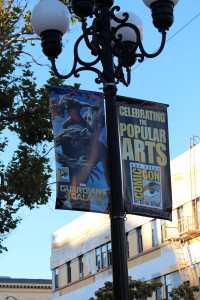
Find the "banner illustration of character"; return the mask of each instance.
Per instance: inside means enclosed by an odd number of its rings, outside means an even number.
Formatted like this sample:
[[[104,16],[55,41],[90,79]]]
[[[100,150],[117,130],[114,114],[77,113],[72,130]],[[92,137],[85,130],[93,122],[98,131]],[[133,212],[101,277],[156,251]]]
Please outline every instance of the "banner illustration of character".
[[[161,218],[171,220],[172,202],[171,188],[170,167],[167,112],[167,105],[153,102],[123,97],[118,97],[119,132],[120,138],[121,155],[123,179],[123,197],[125,200],[125,209],[127,213],[143,215],[150,217]]]
[[[54,138],[56,165],[56,179],[57,187],[56,208],[61,209],[65,209],[87,211],[104,213],[108,213],[108,198],[110,189],[108,171],[106,133],[104,107],[104,99],[102,93],[98,93],[62,87],[49,87],[50,108],[52,119]]]

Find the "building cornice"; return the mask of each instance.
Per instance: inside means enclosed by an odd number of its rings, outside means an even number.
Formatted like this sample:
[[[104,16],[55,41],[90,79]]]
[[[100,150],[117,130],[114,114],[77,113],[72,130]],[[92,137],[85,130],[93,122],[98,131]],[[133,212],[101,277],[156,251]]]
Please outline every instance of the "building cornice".
[[[52,280],[40,279],[27,279],[4,277],[0,277],[0,288],[15,288],[40,289],[52,289]]]

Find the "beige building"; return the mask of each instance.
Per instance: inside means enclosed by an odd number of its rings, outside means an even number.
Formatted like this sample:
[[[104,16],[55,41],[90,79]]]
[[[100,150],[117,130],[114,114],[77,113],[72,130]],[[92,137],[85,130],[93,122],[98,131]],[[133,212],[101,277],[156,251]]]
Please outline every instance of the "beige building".
[[[0,300],[51,300],[52,298],[52,282],[51,280],[41,279],[24,279],[18,278],[4,277],[0,277]]]
[[[143,281],[149,281],[156,278],[162,281],[163,287],[157,290],[152,299],[156,300],[169,299],[169,293],[173,287],[177,287],[181,283],[186,281],[193,285],[199,285],[200,273],[200,155],[200,144],[198,145],[192,145],[190,149],[178,157],[171,161],[172,194],[173,200],[173,222],[133,215],[127,215],[126,228],[126,232],[128,251],[127,255],[129,274],[134,279],[139,279]],[[87,300],[94,295],[95,290],[103,286],[105,281],[112,281],[112,253],[109,216],[96,213],[85,213],[79,218],[52,234],[52,242],[51,267],[53,275],[53,282],[52,280],[53,292],[52,299],[67,300]]]

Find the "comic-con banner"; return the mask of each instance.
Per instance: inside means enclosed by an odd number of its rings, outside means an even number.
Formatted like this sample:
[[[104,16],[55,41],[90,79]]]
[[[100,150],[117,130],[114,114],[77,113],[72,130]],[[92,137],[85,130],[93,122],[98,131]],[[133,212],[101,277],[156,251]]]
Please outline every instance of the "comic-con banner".
[[[118,97],[119,131],[121,147],[121,154],[123,174],[123,197],[125,201],[125,209],[127,213],[161,218],[171,220],[172,201],[171,190],[170,167],[168,136],[167,105],[153,102],[145,101],[122,97]]]
[[[52,118],[54,137],[56,165],[57,187],[56,208],[61,209],[97,212],[104,213],[108,213],[108,196],[110,192],[109,178],[108,174],[107,151],[104,106],[103,94],[87,91],[73,89],[62,87],[49,87],[50,109]]]

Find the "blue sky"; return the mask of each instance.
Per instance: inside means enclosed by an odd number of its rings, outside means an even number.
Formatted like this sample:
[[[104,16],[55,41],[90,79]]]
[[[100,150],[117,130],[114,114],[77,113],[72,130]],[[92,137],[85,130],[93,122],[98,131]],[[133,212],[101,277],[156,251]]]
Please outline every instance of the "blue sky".
[[[136,63],[132,70],[132,81],[129,87],[118,85],[118,94],[120,95],[159,102],[169,104],[168,114],[170,155],[172,159],[190,148],[190,139],[194,136],[200,136],[200,122],[199,118],[200,98],[200,40],[199,36],[200,20],[200,0],[180,0],[175,9],[175,21],[167,36],[168,41],[162,54],[156,58],[146,60],[141,64]],[[22,224],[8,238],[5,244],[9,250],[8,252],[0,255],[0,276],[10,276],[16,278],[51,278],[50,264],[51,238],[51,233],[55,231],[81,214],[77,212],[54,210],[55,200],[55,193],[53,193],[48,205],[41,208],[30,212],[24,209]],[[150,10],[145,6],[141,0],[119,0],[114,3],[120,5],[122,11],[131,11],[138,15],[142,20],[144,24],[145,35],[143,41],[146,51],[153,52],[158,48],[160,41],[160,35],[154,27],[152,23]],[[67,65],[71,64],[72,47],[73,41],[78,37],[81,32],[79,23],[75,25],[65,38],[66,44],[62,54],[59,60],[59,65],[62,71],[67,71]],[[99,91],[100,86],[94,83],[94,76],[85,72],[78,79],[70,78],[65,84],[81,83],[81,89]],[[36,68],[38,82],[45,83],[46,75],[45,68]],[[41,62],[47,62],[38,45],[35,49],[35,54],[39,57]],[[54,163],[52,154],[52,164]]]

